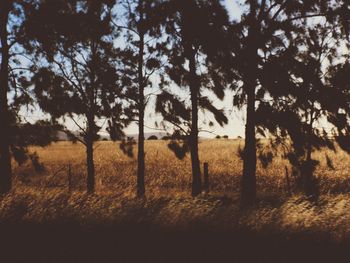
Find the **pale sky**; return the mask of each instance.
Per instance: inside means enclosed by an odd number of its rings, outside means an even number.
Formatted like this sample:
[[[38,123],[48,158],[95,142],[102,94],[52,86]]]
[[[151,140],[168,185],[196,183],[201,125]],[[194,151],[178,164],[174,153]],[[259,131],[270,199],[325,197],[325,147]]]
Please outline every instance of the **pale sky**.
[[[245,125],[245,108],[239,110],[233,107],[233,91],[226,91],[226,95],[223,101],[217,100],[215,96],[210,96],[210,100],[214,100],[214,104],[217,108],[224,109],[225,113],[228,118],[228,124],[221,128],[215,121],[211,113],[202,114],[203,112],[199,113],[199,128],[206,131],[204,132],[200,132],[200,137],[214,137],[217,135],[227,135],[231,138],[235,138],[238,136],[244,137]],[[159,123],[162,119],[159,114],[154,113],[154,96],[152,96],[146,109],[145,120],[145,133],[156,132],[160,132],[155,123]],[[231,20],[239,20],[241,15],[242,6],[240,4],[244,0],[223,0],[223,2],[227,8]],[[31,122],[41,119],[45,117],[37,105],[31,112],[25,111],[21,111],[27,120]],[[138,127],[136,123],[132,123],[129,127],[125,129],[126,135],[137,134],[138,132]],[[73,130],[77,130],[77,127],[68,117],[65,122],[68,129]],[[157,90],[156,84],[155,87],[145,92],[146,93],[152,93]],[[210,127],[206,124],[204,122],[208,123],[213,120],[214,126]],[[101,135],[107,135],[106,131],[102,131]],[[345,50],[344,46],[339,49]],[[105,121],[100,121],[100,125]],[[167,131],[171,133],[171,130]]]
[[[229,120],[228,124],[223,127],[221,127],[215,122],[211,113],[202,114],[203,112],[198,113],[200,116],[199,125],[202,130],[206,130],[206,132],[201,132],[200,137],[214,137],[217,135],[227,135],[231,138],[234,138],[238,136],[244,136],[244,110],[238,110],[232,107],[233,98],[233,94],[231,91],[227,91],[224,100],[222,101],[215,99],[215,96],[209,98],[215,101],[213,105],[225,111]],[[160,132],[156,128],[155,122],[159,123],[162,119],[160,115],[154,113],[154,98],[151,99],[146,109],[145,120],[145,133],[154,132]],[[37,105],[29,109],[22,109],[21,114],[27,121],[32,122],[45,118],[49,118],[49,116],[44,114]],[[236,0],[223,0],[224,3],[228,10],[231,20],[238,20],[240,17],[240,6],[238,5]],[[125,129],[126,134],[138,134],[138,129],[137,124],[133,123],[129,127]],[[68,117],[65,122],[68,129],[73,130],[77,130],[77,126]],[[202,122],[208,122],[213,120],[214,126],[210,127],[206,125]],[[107,132],[101,131],[101,135],[107,135]],[[105,121],[100,121],[101,125]]]
[[[226,113],[229,120],[228,124],[223,127],[221,127],[213,121],[215,125],[213,127],[203,124],[203,121],[213,120],[212,116],[209,112],[204,115],[200,111],[200,118],[199,125],[202,129],[207,131],[205,132],[201,132],[200,135],[202,137],[214,137],[217,135],[227,135],[231,138],[235,138],[238,136],[244,137],[244,123],[245,125],[244,117],[245,113],[244,109],[240,110],[233,108],[233,92],[227,91],[225,97],[223,101],[216,99],[214,95],[211,99],[215,100],[214,106],[224,109]],[[154,101],[150,101],[150,103],[146,110],[145,128],[145,132],[157,132],[157,130],[151,128],[156,128],[155,123],[156,121],[160,122],[161,117],[153,112]],[[228,10],[229,15],[232,20],[236,20],[240,19],[241,12],[240,11],[239,1],[233,0],[223,0],[224,3]],[[137,123],[131,125],[125,130],[127,134],[137,134]]]

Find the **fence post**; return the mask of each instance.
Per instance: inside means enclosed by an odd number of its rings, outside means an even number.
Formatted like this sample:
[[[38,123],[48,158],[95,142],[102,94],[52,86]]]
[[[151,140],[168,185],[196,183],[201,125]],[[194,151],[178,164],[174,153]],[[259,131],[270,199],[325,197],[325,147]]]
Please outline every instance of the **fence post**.
[[[206,193],[209,193],[209,177],[208,168],[208,164],[206,161],[203,166],[204,166],[204,189]]]
[[[287,166],[285,166],[285,170],[286,182],[286,186],[288,195],[291,195],[291,188],[290,183],[289,174]]]
[[[71,192],[72,190],[72,174],[71,169],[71,165],[69,162],[68,167],[68,174],[67,172],[68,178],[68,191]]]

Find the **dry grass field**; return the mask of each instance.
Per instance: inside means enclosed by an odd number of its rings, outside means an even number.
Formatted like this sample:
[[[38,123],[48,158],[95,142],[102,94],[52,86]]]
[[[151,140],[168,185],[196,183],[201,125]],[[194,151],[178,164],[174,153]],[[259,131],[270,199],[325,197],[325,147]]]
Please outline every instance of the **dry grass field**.
[[[37,153],[45,169],[43,173],[36,173],[32,166],[29,162],[19,167],[14,164],[15,185],[18,187],[25,186],[66,190],[67,184],[68,165],[71,165],[73,183],[72,188],[76,191],[84,191],[86,174],[85,161],[85,150],[83,144],[73,144],[69,142],[59,142],[47,147],[32,147],[29,151]],[[175,194],[190,194],[191,170],[189,154],[182,160],[177,159],[173,153],[168,149],[166,141],[146,141],[146,183],[148,196],[159,196]],[[136,158],[130,158],[123,154],[119,147],[118,143],[108,142],[97,142],[95,148],[96,190],[100,194],[108,194],[128,196],[133,196],[135,190],[137,162]],[[238,154],[238,148],[244,145],[243,140],[231,140],[222,139],[218,140],[202,140],[199,146],[201,162],[209,162],[210,185],[212,192],[229,195],[236,195],[239,191],[242,170],[242,162]],[[340,150],[335,153],[325,150],[314,154],[313,157],[321,162],[316,171],[316,175],[320,180],[322,193],[350,193],[350,156]],[[259,194],[274,195],[283,197],[287,194],[286,187],[285,166],[289,167],[288,162],[280,158],[276,158],[268,168],[264,170],[258,161],[257,177]],[[326,163],[326,152],[332,160],[335,169],[330,169]]]
[[[21,166],[14,165],[14,191],[0,198],[0,253],[11,262],[297,262],[336,262],[348,251],[347,246],[350,242],[350,156],[341,151],[326,153],[333,159],[334,171],[326,165],[325,150],[314,154],[322,162],[315,173],[320,179],[321,196],[317,202],[311,202],[300,194],[288,195],[286,189],[285,160],[277,159],[265,170],[258,164],[258,205],[248,210],[239,207],[240,178],[243,164],[237,153],[242,141],[221,139],[217,140],[204,140],[200,142],[200,157],[202,162],[208,162],[211,187],[210,193],[194,198],[190,196],[191,171],[189,157],[179,161],[168,149],[166,141],[146,141],[146,176],[147,198],[135,199],[136,159],[125,156],[119,149],[118,143],[106,142],[96,142],[95,158],[97,187],[96,195],[87,195],[85,191],[85,154],[83,145],[60,142],[45,148],[33,147],[31,151],[36,152],[45,168],[44,172],[36,173],[29,162]],[[72,174],[72,192],[68,191],[68,167],[70,163]]]
[[[303,231],[307,229],[318,229],[332,234],[335,239],[350,237],[350,156],[341,151],[326,153],[333,159],[334,169],[330,169],[326,164],[325,151],[314,154],[321,162],[317,169],[316,174],[320,181],[321,197],[317,203],[311,203],[297,192],[291,196],[287,193],[285,172],[286,160],[277,159],[265,170],[258,164],[257,178],[259,203],[256,208],[248,211],[241,211],[239,205],[240,178],[242,167],[242,162],[237,153],[242,141],[221,139],[200,141],[200,157],[202,162],[208,162],[211,192],[194,199],[190,196],[191,173],[189,155],[183,160],[176,159],[165,141],[146,141],[146,181],[147,197],[144,201],[135,199],[136,167],[136,159],[125,156],[119,149],[118,143],[108,142],[97,142],[95,150],[96,180],[96,195],[88,196],[85,192],[85,154],[83,145],[66,142],[59,142],[45,148],[34,147],[30,150],[36,152],[45,168],[44,172],[36,173],[29,162],[14,168],[14,192],[0,200],[0,219],[12,219],[43,222],[65,218],[86,222],[131,221],[141,222],[145,221],[163,225],[188,225],[197,222],[224,227],[236,227],[242,225],[259,231],[273,227],[279,230]],[[72,193],[68,192],[68,164],[71,164],[72,180]]]

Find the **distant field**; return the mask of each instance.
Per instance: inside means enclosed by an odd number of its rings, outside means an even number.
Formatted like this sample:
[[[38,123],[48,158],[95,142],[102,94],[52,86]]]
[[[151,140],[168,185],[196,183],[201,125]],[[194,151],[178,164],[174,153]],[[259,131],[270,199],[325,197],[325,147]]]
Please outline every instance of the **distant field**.
[[[29,162],[20,167],[15,166],[14,172],[16,186],[67,189],[67,167],[71,163],[73,190],[84,191],[85,187],[86,170],[85,165],[85,150],[83,144],[73,144],[69,142],[59,142],[45,148],[33,147],[29,150],[37,153],[45,168],[44,173],[36,173]],[[191,169],[189,155],[183,160],[178,160],[168,148],[166,141],[146,141],[146,190],[148,195],[190,193]],[[225,194],[238,194],[240,186],[240,178],[242,171],[242,162],[238,154],[238,148],[244,145],[242,140],[213,139],[201,141],[199,146],[201,162],[209,162],[210,183],[212,191]],[[118,143],[108,142],[97,142],[95,148],[96,188],[98,193],[109,193],[127,195],[133,195],[135,190],[137,159],[125,156],[119,148]],[[322,151],[314,154],[314,158],[318,159],[322,162],[317,169],[316,174],[320,179],[322,193],[343,193],[350,192],[350,156],[340,150],[336,152],[326,151],[333,161],[334,170],[330,169],[326,164],[325,156],[326,152]],[[286,187],[285,166],[289,164],[285,160],[277,158],[267,169],[263,169],[259,162],[257,172],[258,190],[259,194],[263,194],[283,196],[286,194]],[[137,150],[135,146],[135,155]]]

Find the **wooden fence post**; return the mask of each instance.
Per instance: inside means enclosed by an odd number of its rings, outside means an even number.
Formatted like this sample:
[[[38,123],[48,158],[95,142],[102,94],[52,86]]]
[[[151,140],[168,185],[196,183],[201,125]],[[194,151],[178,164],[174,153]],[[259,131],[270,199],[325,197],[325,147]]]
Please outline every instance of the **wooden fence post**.
[[[206,161],[203,166],[204,168],[204,189],[206,193],[209,193],[209,177],[208,168],[208,164]]]
[[[68,174],[67,172],[68,178],[68,191],[71,192],[72,190],[72,176],[71,165],[69,162],[68,167]]]
[[[286,182],[286,186],[288,195],[291,195],[291,189],[289,175],[288,168],[289,167],[285,166],[285,170]]]

